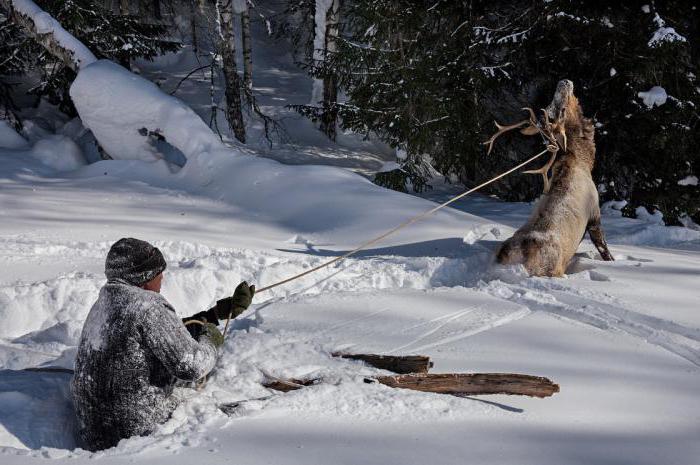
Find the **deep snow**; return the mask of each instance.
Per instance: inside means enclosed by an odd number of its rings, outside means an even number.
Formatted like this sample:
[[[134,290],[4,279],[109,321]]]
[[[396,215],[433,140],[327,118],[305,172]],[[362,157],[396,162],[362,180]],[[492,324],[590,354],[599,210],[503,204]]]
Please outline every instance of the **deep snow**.
[[[493,267],[492,250],[523,222],[533,205],[503,203],[481,195],[472,196],[334,267],[257,296],[251,309],[234,323],[218,365],[202,392],[184,391],[189,398],[153,436],[126,440],[114,449],[95,454],[75,449],[66,374],[25,372],[23,368],[43,365],[72,367],[81,326],[103,283],[104,258],[110,245],[121,236],[133,236],[155,242],[169,261],[162,292],[183,317],[208,307],[243,279],[264,286],[320,263],[453,195],[454,187],[439,185],[424,199],[381,189],[351,170],[305,163],[334,164],[359,171],[378,169],[388,159],[385,150],[346,134],[336,146],[311,131],[308,121],[288,121],[297,139],[272,150],[201,144],[187,152],[189,162],[179,171],[161,160],[113,160],[86,165],[76,158],[68,128],[57,128],[62,144],[49,133],[26,142],[1,135],[0,159],[0,463],[10,465],[34,463],[83,463],[96,458],[105,463],[334,463],[625,464],[695,464],[700,453],[700,406],[696,400],[700,381],[700,287],[700,231],[662,226],[652,215],[643,220],[622,219],[619,204],[603,207],[603,222],[616,262],[603,262],[586,239],[564,279],[528,278],[519,270]],[[561,393],[547,399],[495,396],[461,398],[398,390],[362,382],[374,370],[355,362],[330,358],[332,350],[431,355],[435,372],[520,372],[550,377],[561,386]],[[260,61],[258,86],[272,86],[265,107],[279,115],[299,85],[306,84],[306,102],[312,87],[277,49]],[[285,394],[270,392],[259,384],[265,375],[323,378],[324,383]],[[186,74],[190,60],[185,53],[173,60],[172,76]],[[186,83],[188,103],[201,115],[201,95],[189,93],[197,83]],[[242,401],[231,417],[219,412],[216,403]],[[131,135],[141,122],[136,113],[122,130]],[[286,165],[262,156],[269,156],[301,166]],[[136,142],[124,145],[138,155]],[[97,122],[108,113],[93,111]]]

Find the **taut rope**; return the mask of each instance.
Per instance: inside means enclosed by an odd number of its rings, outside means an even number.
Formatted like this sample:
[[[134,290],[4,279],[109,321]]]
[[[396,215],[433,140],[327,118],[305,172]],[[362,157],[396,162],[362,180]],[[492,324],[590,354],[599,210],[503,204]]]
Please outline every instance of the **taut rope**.
[[[506,176],[530,163],[549,151],[549,149],[546,149],[541,152],[516,166],[483,183],[460,194],[443,203],[409,219],[380,235],[363,243],[354,249],[340,256],[336,257],[310,269],[275,283],[256,290],[256,294],[266,291],[295,280],[341,261],[374,244],[404,228],[436,212],[462,198]],[[225,337],[228,329],[231,318],[230,313],[224,328],[223,336]]]

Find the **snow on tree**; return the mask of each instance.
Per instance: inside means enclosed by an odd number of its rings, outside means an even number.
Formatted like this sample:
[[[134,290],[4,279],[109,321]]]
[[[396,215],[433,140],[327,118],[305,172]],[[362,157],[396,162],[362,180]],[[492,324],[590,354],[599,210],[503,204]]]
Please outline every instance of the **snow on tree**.
[[[59,25],[57,21],[29,0],[13,0],[12,15],[19,15],[19,20],[50,51],[63,59],[68,59],[80,71],[70,90],[70,94],[84,126],[90,129],[104,149],[114,158],[133,159],[156,159],[149,137],[155,135],[162,138],[189,158],[221,147],[221,142],[191,108],[179,100],[162,92],[156,85],[109,60],[97,60],[87,47]]]
[[[504,170],[539,148],[538,141],[507,138],[497,146],[496,155],[487,158],[481,147],[495,121],[518,119],[521,106],[543,107],[559,79],[568,78],[575,82],[585,113],[595,115],[597,158],[594,180],[605,187],[602,200],[626,199],[630,202],[624,213],[634,217],[637,206],[661,210],[667,223],[676,223],[684,214],[700,220],[700,190],[695,186],[678,186],[677,180],[700,171],[700,114],[700,94],[697,79],[700,56],[698,41],[687,39],[699,36],[700,10],[689,0],[653,3],[642,9],[637,2],[621,2],[602,8],[585,1],[552,0],[527,6],[505,2],[469,1],[418,3],[408,0],[359,0],[342,5],[337,52],[323,56],[318,52],[320,36],[316,30],[313,59],[308,68],[314,79],[333,74],[347,100],[336,105],[342,127],[362,134],[375,135],[406,154],[399,169],[377,174],[376,182],[392,188],[421,190],[428,187],[434,168],[448,179],[470,185]],[[541,192],[539,181],[516,175],[492,186],[490,191],[507,200],[531,200]],[[296,107],[301,113],[317,121],[324,117],[317,92],[311,104]]]

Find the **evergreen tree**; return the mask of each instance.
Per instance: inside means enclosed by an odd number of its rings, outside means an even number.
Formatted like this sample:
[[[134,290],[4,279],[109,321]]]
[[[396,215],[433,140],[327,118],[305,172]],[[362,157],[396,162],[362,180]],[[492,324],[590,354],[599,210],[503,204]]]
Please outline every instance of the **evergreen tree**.
[[[336,75],[348,100],[336,105],[342,126],[367,135],[374,134],[405,154],[401,169],[378,175],[376,181],[391,188],[422,190],[428,185],[432,166],[449,179],[469,185],[502,171],[540,148],[536,139],[511,136],[499,142],[493,155],[488,158],[480,144],[493,130],[492,120],[506,122],[521,119],[520,107],[540,108],[547,104],[557,82],[564,77],[573,80],[585,112],[596,120],[597,161],[594,176],[600,187],[602,199],[628,199],[630,216],[638,205],[660,209],[670,224],[685,214],[700,220],[700,188],[691,182],[700,170],[698,115],[700,96],[697,80],[699,11],[692,0],[658,2],[643,6],[638,2],[624,1],[608,5],[580,0],[561,0],[521,2],[469,1],[358,0],[343,3],[337,53],[327,53],[322,63],[306,63],[312,76]],[[541,193],[541,182],[534,176],[515,176],[493,186],[491,190],[507,200],[530,200]],[[663,105],[648,106],[643,102],[644,93],[657,85],[669,95]],[[314,104],[296,107],[303,114],[319,121],[326,109]]]

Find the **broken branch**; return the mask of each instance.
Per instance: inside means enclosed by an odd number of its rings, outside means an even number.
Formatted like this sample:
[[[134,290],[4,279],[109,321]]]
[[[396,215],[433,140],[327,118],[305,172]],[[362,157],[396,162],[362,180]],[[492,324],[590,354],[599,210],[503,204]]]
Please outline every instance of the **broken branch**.
[[[469,374],[457,373],[455,374],[413,374],[377,377],[376,381],[389,387],[455,395],[475,395],[496,394],[523,395],[544,398],[559,392],[559,386],[547,378],[521,374],[479,373]]]
[[[331,354],[334,357],[339,357],[347,359],[358,360],[362,361],[373,367],[390,371],[400,374],[417,373],[427,373],[433,364],[428,356],[419,355],[397,356],[370,354],[355,354],[336,352]]]

